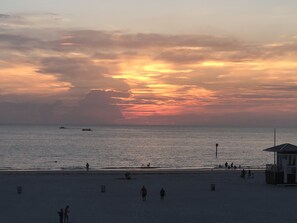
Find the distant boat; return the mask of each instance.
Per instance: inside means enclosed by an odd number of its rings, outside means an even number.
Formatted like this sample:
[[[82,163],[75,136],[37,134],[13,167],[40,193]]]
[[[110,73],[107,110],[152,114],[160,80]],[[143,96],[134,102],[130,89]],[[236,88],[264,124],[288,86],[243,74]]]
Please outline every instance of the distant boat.
[[[92,131],[92,129],[90,128],[83,128],[82,131]]]
[[[62,126],[60,127],[58,128],[60,129],[66,129],[66,127]]]

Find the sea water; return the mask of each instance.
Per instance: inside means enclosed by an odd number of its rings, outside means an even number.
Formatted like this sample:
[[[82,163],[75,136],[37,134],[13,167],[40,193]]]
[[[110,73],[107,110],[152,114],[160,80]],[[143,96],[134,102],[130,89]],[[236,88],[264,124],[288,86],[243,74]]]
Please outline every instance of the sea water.
[[[274,131],[270,128],[217,128],[173,126],[66,126],[66,129],[61,129],[57,126],[11,126],[0,126],[0,170],[70,170],[83,169],[88,161],[92,169],[113,168],[134,168],[145,166],[150,163],[151,167],[168,168],[207,168],[222,165],[226,162],[246,167],[263,168],[267,163],[273,163],[273,154],[262,150],[274,146]],[[297,129],[284,129],[277,129],[276,144],[288,143],[297,144]],[[82,128],[91,128],[93,131],[82,131]],[[217,157],[216,156],[216,144],[218,144]]]

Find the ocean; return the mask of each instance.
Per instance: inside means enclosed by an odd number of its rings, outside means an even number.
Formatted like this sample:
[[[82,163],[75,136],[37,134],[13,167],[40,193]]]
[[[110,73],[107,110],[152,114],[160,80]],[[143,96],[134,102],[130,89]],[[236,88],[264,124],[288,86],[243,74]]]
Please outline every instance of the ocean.
[[[75,170],[84,169],[88,161],[91,169],[122,168],[137,168],[150,163],[151,167],[164,168],[209,168],[233,162],[237,166],[256,168],[264,168],[267,163],[273,163],[273,154],[262,150],[274,146],[274,131],[270,128],[221,128],[162,126],[88,126],[93,131],[81,131],[87,126],[68,126],[64,129],[59,129],[59,126],[22,126],[6,125],[0,127],[0,170]],[[297,144],[297,129],[289,128],[277,129],[276,144],[288,143]],[[218,143],[218,155],[215,157],[216,143]]]

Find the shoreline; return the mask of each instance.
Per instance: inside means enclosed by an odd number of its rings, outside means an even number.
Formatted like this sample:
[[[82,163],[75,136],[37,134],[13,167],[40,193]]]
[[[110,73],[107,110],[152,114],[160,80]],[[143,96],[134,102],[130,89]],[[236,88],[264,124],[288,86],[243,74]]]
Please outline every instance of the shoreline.
[[[85,171],[87,170],[0,170],[0,175],[8,175],[12,174],[25,175],[64,175],[98,175],[119,174],[123,174],[127,172],[131,174],[189,174],[209,174],[213,173],[220,174],[230,174],[234,173],[239,174],[242,170],[242,168],[240,169],[210,168],[128,168],[124,169],[120,168],[114,169],[100,169]],[[245,170],[250,170],[257,173],[264,173],[266,169],[254,168],[250,168]]]

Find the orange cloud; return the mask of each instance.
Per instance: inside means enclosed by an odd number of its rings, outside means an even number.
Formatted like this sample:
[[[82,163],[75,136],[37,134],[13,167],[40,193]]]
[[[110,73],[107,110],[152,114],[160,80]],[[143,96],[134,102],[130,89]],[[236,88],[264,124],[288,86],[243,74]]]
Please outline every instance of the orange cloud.
[[[117,32],[91,31],[91,30],[64,31],[54,39],[46,41],[35,37],[41,35],[37,30],[34,38],[29,35],[0,34],[1,47],[0,58],[4,58],[0,70],[0,96],[7,94],[21,95],[25,94],[44,95],[64,95],[63,99],[73,100],[77,102],[93,89],[97,89],[101,91],[122,92],[122,95],[113,96],[107,105],[119,109],[117,123],[163,123],[204,123],[207,119],[210,123],[218,117],[240,114],[245,117],[250,113],[262,115],[266,112],[276,114],[280,112],[297,113],[297,102],[296,51],[297,41],[293,39],[282,43],[247,43],[229,38],[210,36],[188,35],[136,34]],[[84,114],[97,118],[96,114],[81,109],[77,114]],[[16,47],[20,42],[24,43],[20,47]],[[95,113],[101,112],[98,106]]]
[[[48,74],[44,75],[40,75],[37,71],[38,68],[30,64],[15,64],[12,66],[10,66],[0,69],[0,84],[2,92],[0,93],[2,94],[37,95],[44,96],[48,95],[59,94],[67,92],[73,86],[69,83],[59,81],[55,76]]]

